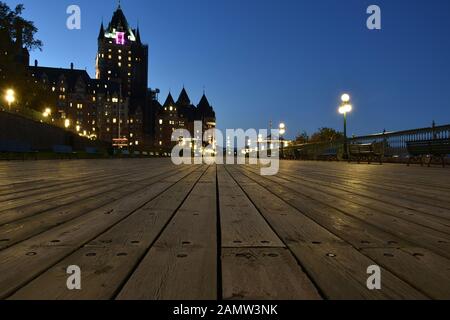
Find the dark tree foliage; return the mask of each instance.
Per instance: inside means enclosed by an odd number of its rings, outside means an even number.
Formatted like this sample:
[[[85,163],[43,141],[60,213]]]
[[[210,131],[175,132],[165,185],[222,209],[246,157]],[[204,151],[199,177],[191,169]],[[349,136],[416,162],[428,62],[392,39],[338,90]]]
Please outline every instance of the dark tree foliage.
[[[28,72],[26,62],[23,57],[27,55],[29,50],[42,50],[43,43],[34,37],[38,30],[35,26],[34,23],[23,18],[22,14],[25,9],[23,5],[17,5],[13,10],[5,3],[0,0],[0,106],[2,103],[3,95],[3,91],[9,88],[15,89],[17,101],[17,106],[32,108],[40,111],[47,105],[54,105],[56,99],[55,95],[48,92],[40,83],[36,83]]]
[[[307,132],[305,131],[304,131],[298,135],[297,136],[295,140],[295,143],[298,144],[304,144],[309,142],[309,137]]]
[[[344,137],[343,133],[331,128],[323,127],[324,128],[320,128],[318,132],[314,133],[311,137],[309,142],[327,142],[340,140],[344,138]]]
[[[0,34],[8,40],[9,40],[9,43],[15,43],[20,37],[23,44],[23,46],[30,50],[40,49],[41,51],[43,45],[42,41],[35,39],[35,35],[38,30],[35,26],[33,22],[25,19],[21,16],[24,10],[24,5],[20,4],[16,6],[13,10],[4,2],[0,1]]]

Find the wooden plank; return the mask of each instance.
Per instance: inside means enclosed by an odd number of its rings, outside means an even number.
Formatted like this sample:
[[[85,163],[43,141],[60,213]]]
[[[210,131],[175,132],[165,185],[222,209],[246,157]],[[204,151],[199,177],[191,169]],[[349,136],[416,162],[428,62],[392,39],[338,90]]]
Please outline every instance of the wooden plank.
[[[109,203],[120,199],[145,187],[150,185],[156,181],[170,176],[188,169],[176,169],[171,172],[166,168],[161,169],[156,169],[147,176],[141,180],[129,183],[121,183],[111,184],[104,188],[94,189],[86,193],[76,194],[76,201],[67,201],[66,205],[60,206],[40,213],[34,212],[31,216],[0,226],[0,233],[1,237],[0,244],[0,250],[7,248],[30,237],[78,217],[86,213],[101,207]],[[143,174],[140,174],[141,179]]]
[[[200,168],[194,172],[178,182],[169,189],[146,205],[60,262],[14,294],[10,299],[86,300],[112,299],[128,278],[131,273],[144,256],[157,237],[203,173],[206,168]],[[76,265],[80,267],[82,272],[82,290],[69,291],[66,286],[67,275],[66,271],[69,265]],[[43,292],[43,287],[47,289]]]
[[[356,186],[352,188],[348,187],[343,187],[342,184],[336,184],[327,180],[311,179],[307,179],[293,175],[289,175],[282,173],[284,174],[278,174],[277,177],[307,187],[312,190],[321,191],[347,201],[349,203],[354,203],[362,206],[366,208],[372,209],[385,214],[402,219],[448,234],[450,234],[450,220],[430,214],[426,214],[422,212],[397,206],[388,202],[378,199],[378,197],[374,196],[369,197]]]
[[[382,166],[376,165],[364,165],[348,164],[344,162],[337,163],[305,162],[288,162],[282,161],[281,166],[282,170],[290,168],[298,172],[307,173],[311,172],[316,175],[327,175],[331,177],[336,177],[342,180],[351,180],[356,177],[358,179],[364,179],[372,182],[375,177],[379,181],[392,185],[396,185],[413,188],[419,186],[420,188],[432,193],[436,192],[446,192],[450,191],[450,187],[446,178],[450,174],[450,170],[439,168],[435,170],[426,168],[408,168],[404,165],[392,164],[387,164]]]
[[[228,300],[319,300],[321,298],[314,285],[306,275],[287,249],[281,248],[227,248],[222,250],[223,290],[223,299]]]
[[[67,188],[62,188],[56,189],[52,192],[41,192],[33,193],[29,196],[22,198],[6,201],[1,204],[0,209],[0,224],[8,223],[10,220],[9,215],[15,216],[15,213],[40,205],[40,208],[48,208],[55,203],[60,203],[65,204],[70,201],[70,197],[77,197],[77,194],[84,192],[95,192],[95,188],[106,187],[113,182],[120,181],[119,176],[123,179],[130,179],[132,181],[142,176],[142,171],[137,170],[136,173],[113,174],[107,178],[103,179],[99,179],[99,181],[91,182],[83,182]],[[170,167],[165,167],[169,170]]]
[[[117,297],[120,300],[141,300],[145,299],[158,300],[217,300],[217,237],[216,230],[217,226],[216,197],[216,171],[215,166],[211,166],[204,177],[200,180],[155,244],[150,250]]]
[[[335,235],[298,209],[286,202],[280,194],[275,195],[260,184],[244,175],[237,168],[231,168],[230,171],[248,195],[257,205],[259,210],[297,258],[310,277],[319,288],[325,298],[334,299],[423,299],[427,297],[385,269],[382,269],[384,290],[370,291],[366,286],[368,267],[377,263],[360,253],[355,247]],[[339,220],[331,215],[331,221],[335,223]]]
[[[222,247],[236,248],[241,247],[285,247],[282,242],[271,229],[259,212],[239,187],[222,166],[218,166],[218,182],[219,196],[222,243]]]
[[[331,196],[324,192],[318,192],[299,183],[287,181],[277,177],[266,177],[262,181],[252,168],[251,174],[259,179],[262,184],[266,184],[271,189],[289,199],[288,202],[312,216],[317,221],[345,239],[357,247],[365,247],[368,241],[372,245],[383,247],[392,242],[396,246],[410,246],[419,245],[445,257],[450,257],[450,244],[448,235],[410,222],[402,219],[390,217],[370,208],[365,208],[340,198]],[[336,221],[332,221],[324,212],[328,212],[338,219],[341,226],[337,227]]]
[[[416,287],[433,299],[446,300],[450,300],[450,261],[421,248],[368,248],[362,250],[362,253],[369,256],[379,264],[390,270],[394,270],[397,275]]]
[[[179,173],[175,182],[162,180],[133,194],[88,213],[84,215],[13,246],[0,252],[0,286],[0,299],[12,294],[18,289],[58,262],[130,215],[171,187],[177,181],[189,173]]]
[[[372,178],[370,184],[362,184],[354,179],[360,177],[356,175],[347,179],[337,178],[333,176],[326,176],[318,174],[312,178],[316,181],[329,182],[330,185],[333,185],[342,190],[352,190],[353,193],[364,196],[368,198],[375,199],[396,205],[404,208],[421,212],[427,214],[431,212],[436,215],[449,219],[450,219],[450,204],[447,198],[435,196],[431,198],[427,197],[424,197],[422,193],[402,192],[400,188],[396,186],[386,187],[383,188],[378,186],[378,179],[376,176]],[[306,173],[298,174],[291,174],[294,178],[303,180],[311,178],[310,174]]]

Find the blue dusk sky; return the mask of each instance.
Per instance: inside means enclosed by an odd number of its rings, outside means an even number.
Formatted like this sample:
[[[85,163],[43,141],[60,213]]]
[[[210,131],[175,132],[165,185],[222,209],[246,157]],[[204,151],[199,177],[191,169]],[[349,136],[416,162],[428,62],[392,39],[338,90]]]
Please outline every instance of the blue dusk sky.
[[[356,135],[429,126],[434,119],[438,125],[450,123],[450,0],[184,0],[122,0],[122,7],[133,28],[139,22],[142,40],[149,45],[150,57],[149,86],[161,89],[160,99],[163,103],[170,88],[176,99],[184,84],[193,101],[198,103],[205,85],[207,95],[216,110],[219,128],[267,128],[269,121],[286,123],[291,137],[304,130],[310,133],[322,126],[342,129],[342,118],[337,112],[340,94],[346,91],[353,96],[354,111],[349,117],[349,135]],[[34,21],[39,29],[38,38],[44,41],[43,52],[32,52],[32,61],[37,58],[42,66],[68,67],[72,61],[77,68],[85,69],[94,77],[97,36],[102,19],[107,24],[117,6],[117,0],[22,0],[5,2],[11,6],[24,2],[26,8],[25,17]],[[382,12],[382,31],[369,31],[366,26],[366,8],[372,4],[380,5]],[[66,8],[72,4],[79,5],[82,11],[82,29],[73,31],[66,29]]]

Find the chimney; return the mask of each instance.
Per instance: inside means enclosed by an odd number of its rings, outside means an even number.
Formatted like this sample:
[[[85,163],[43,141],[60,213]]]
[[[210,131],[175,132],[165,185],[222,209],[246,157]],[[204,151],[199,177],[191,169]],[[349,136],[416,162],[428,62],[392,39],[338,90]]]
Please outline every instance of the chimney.
[[[38,61],[39,60],[35,59],[34,64],[35,67],[38,67]]]
[[[71,63],[70,66],[71,70],[75,69],[74,68],[74,63]]]

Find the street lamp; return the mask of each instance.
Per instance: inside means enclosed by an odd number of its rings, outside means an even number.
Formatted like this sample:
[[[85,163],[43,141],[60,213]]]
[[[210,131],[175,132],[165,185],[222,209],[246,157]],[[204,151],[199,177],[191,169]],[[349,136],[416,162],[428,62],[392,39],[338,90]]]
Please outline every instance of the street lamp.
[[[353,107],[352,106],[350,102],[351,99],[349,94],[344,94],[340,97],[342,102],[339,108],[339,113],[343,115],[344,117],[344,156],[343,154],[344,159],[348,159],[349,155],[348,156],[348,151],[347,130],[347,113],[351,112]]]
[[[8,104],[10,110],[11,107],[11,104],[15,102],[16,100],[15,95],[15,91],[12,89],[8,89],[6,90],[5,99]]]
[[[46,118],[50,116],[51,114],[51,110],[50,108],[46,108],[43,113],[43,116]]]
[[[281,158],[284,158],[284,147],[283,136],[285,135],[286,131],[286,125],[284,123],[280,123],[279,125],[279,129],[281,145]]]

